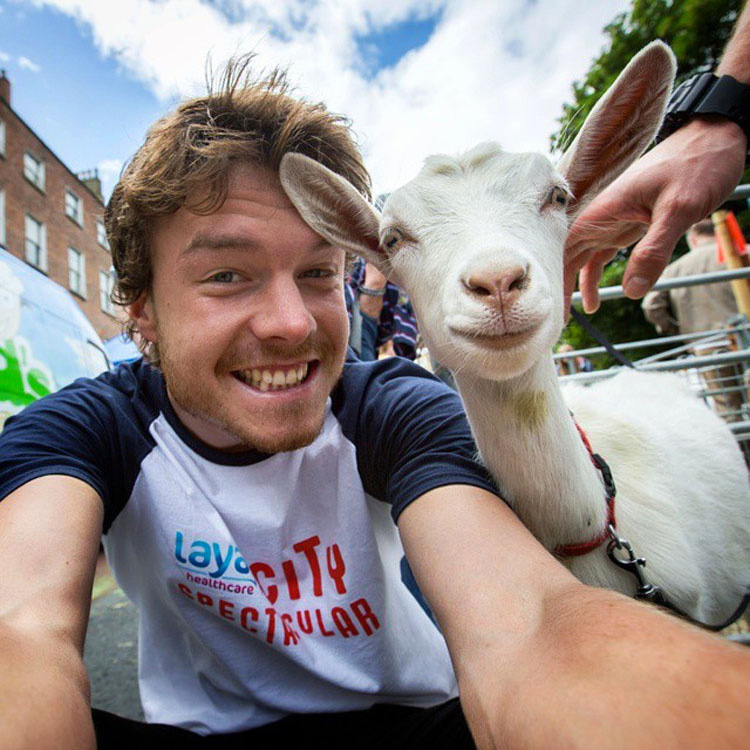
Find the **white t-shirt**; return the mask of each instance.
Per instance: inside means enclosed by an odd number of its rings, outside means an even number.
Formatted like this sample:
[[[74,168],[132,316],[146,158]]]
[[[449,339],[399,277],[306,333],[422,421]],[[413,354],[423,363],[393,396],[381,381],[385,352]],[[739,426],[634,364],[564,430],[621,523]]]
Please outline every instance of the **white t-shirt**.
[[[405,359],[375,363],[350,361],[328,404],[323,430],[311,446],[270,456],[254,452],[226,455],[199,442],[184,429],[170,406],[160,373],[139,361],[93,380],[82,380],[32,406],[8,424],[0,440],[0,497],[36,476],[58,472],[79,477],[95,488],[105,502],[105,552],[118,582],[139,609],[139,684],[146,720],[184,727],[202,734],[239,731],[272,722],[290,713],[347,711],[367,708],[378,702],[432,706],[456,696],[456,684],[444,638],[400,578],[403,552],[393,519],[415,498],[442,484],[470,484],[494,491],[485,471],[474,462],[475,448],[457,395]]]

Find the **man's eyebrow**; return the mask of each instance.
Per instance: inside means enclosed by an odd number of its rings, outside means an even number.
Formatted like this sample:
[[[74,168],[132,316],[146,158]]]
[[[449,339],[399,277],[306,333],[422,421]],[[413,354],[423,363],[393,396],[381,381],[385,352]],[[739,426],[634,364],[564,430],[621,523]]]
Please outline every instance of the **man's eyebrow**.
[[[183,248],[180,254],[185,255],[189,254],[198,249],[218,250],[227,249],[243,249],[252,250],[257,248],[257,243],[253,239],[246,236],[228,234],[200,232],[192,237],[188,244]]]
[[[242,235],[237,235],[217,233],[204,233],[197,233],[182,250],[180,254],[184,256],[199,249],[218,250],[230,249],[247,250],[255,250],[259,248],[260,244],[252,238]],[[310,248],[311,252],[329,249],[333,249],[333,245],[322,239]]]

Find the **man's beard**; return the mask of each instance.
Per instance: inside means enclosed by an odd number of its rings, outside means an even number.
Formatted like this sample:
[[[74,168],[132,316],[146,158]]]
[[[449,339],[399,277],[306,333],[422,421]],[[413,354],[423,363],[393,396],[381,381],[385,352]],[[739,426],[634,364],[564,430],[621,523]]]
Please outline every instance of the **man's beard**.
[[[171,355],[170,347],[162,340],[160,353],[161,359],[160,365],[170,396],[179,407],[196,419],[212,424],[234,442],[231,452],[254,450],[268,454],[297,450],[312,443],[322,431],[325,420],[325,401],[320,407],[312,422],[308,419],[312,405],[307,401],[295,401],[274,407],[274,421],[289,425],[289,430],[280,435],[264,435],[262,426],[247,429],[247,422],[253,415],[238,416],[206,382],[192,384],[182,376],[181,366]],[[331,390],[340,377],[343,366],[343,358],[337,363],[334,348],[327,342],[321,342],[313,346],[309,342],[293,348],[265,344],[254,350],[251,355],[235,352],[223,356],[217,366],[217,371],[223,373],[235,371],[254,361],[272,362],[276,359],[304,361],[311,358],[318,360],[321,371],[318,376],[331,372],[332,366],[337,368],[336,375],[331,384]],[[300,421],[309,422],[309,426],[301,427]]]

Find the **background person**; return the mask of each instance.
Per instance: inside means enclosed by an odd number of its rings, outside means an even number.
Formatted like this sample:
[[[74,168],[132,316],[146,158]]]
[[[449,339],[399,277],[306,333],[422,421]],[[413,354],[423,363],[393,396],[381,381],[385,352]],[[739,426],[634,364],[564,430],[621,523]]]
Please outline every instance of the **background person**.
[[[641,305],[645,316],[655,327],[659,334],[668,335],[708,332],[725,328],[738,313],[737,305],[730,282],[648,292]],[[689,252],[667,266],[662,275],[661,279],[670,279],[725,270],[724,264],[718,261],[715,235],[712,220],[706,219],[691,227],[686,236]],[[721,367],[705,369],[701,373],[708,389],[713,391],[741,385],[744,379],[735,364]],[[712,395],[716,407],[729,422],[742,420],[741,409],[744,399],[741,390]],[[693,350],[698,354],[708,354],[727,350],[727,344],[712,343]]]
[[[642,308],[646,317],[662,335],[697,333],[725,328],[729,320],[739,313],[730,282],[692,286],[674,289],[649,292],[643,299]],[[668,265],[660,279],[670,279],[725,270],[725,265],[718,261],[715,235],[712,220],[706,219],[690,227],[686,235],[689,252]]]
[[[556,360],[557,375],[570,375],[582,372],[590,372],[594,369],[590,360],[586,356],[577,355],[579,356],[561,358]],[[574,347],[567,343],[562,343],[556,348],[557,353],[566,353],[574,351]]]
[[[357,258],[348,279],[347,302],[353,332],[351,342],[360,359],[366,361],[378,359],[381,351],[387,347],[393,355],[412,360],[416,359],[418,330],[413,309],[406,293],[388,280],[375,266]]]
[[[361,360],[368,361],[377,359],[383,354],[400,356],[413,361],[417,355],[417,342],[418,332],[416,318],[407,294],[396,285],[391,282],[372,264],[358,257],[349,275],[347,287],[347,302],[352,330],[350,342]],[[381,212],[389,193],[383,193],[376,198],[373,206]]]

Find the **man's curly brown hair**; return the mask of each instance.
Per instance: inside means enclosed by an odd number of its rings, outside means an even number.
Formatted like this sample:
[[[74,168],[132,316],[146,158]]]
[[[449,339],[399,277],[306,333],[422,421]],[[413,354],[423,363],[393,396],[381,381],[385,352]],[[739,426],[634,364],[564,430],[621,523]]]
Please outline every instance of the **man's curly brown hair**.
[[[318,161],[345,178],[369,200],[370,179],[351,133],[348,119],[330,112],[320,103],[312,103],[292,97],[285,73],[277,69],[264,78],[252,78],[249,67],[251,55],[227,63],[216,90],[209,84],[207,96],[186,100],[150,128],[142,145],[125,168],[106,208],[105,221],[116,277],[113,299],[120,305],[130,305],[151,289],[152,269],[149,248],[149,233],[154,217],[170,214],[184,206],[194,213],[209,214],[220,208],[227,195],[229,170],[239,162],[278,172],[282,156],[289,151],[302,153]],[[158,347],[142,339],[139,345],[148,359],[156,366],[159,362]],[[132,336],[138,331],[133,320],[126,322],[126,332]]]

